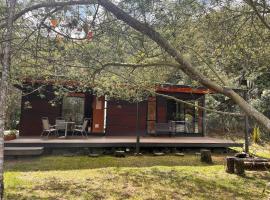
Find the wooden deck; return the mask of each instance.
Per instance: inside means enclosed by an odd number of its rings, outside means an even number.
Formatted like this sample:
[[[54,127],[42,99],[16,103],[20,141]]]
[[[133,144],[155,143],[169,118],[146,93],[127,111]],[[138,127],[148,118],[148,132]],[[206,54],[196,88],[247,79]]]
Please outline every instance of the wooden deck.
[[[136,137],[130,136],[117,137],[115,136],[111,137],[107,136],[92,136],[85,138],[86,137],[66,138],[52,138],[28,137],[21,137],[14,140],[9,141],[5,141],[5,147],[30,147],[28,146],[37,147],[58,148],[81,147],[135,147],[136,141]],[[242,143],[238,143],[228,140],[206,137],[140,137],[140,147],[168,147],[191,148],[219,148],[238,147],[242,147],[243,145]]]
[[[44,151],[44,147],[5,147],[4,150],[4,155],[7,156],[30,156],[41,155]]]

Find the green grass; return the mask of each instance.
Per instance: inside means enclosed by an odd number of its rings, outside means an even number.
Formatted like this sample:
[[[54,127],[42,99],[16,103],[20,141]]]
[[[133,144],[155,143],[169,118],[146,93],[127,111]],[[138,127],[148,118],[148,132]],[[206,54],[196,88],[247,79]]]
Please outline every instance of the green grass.
[[[270,143],[268,142],[264,142],[266,143],[258,144],[252,143],[249,147],[249,152],[253,155],[264,158],[270,159]],[[236,151],[241,152],[243,151],[243,148],[237,147],[233,147],[235,148],[231,148]],[[243,142],[242,140],[241,142]]]
[[[178,157],[173,155],[161,156],[138,156],[140,157],[132,156],[128,156],[124,158],[118,158],[110,156],[104,156],[96,158],[92,158],[85,156],[63,157],[65,156],[45,156],[39,157],[32,159],[10,160],[5,163],[5,167],[6,171],[39,171],[62,170],[90,169],[100,168],[115,167],[141,167],[164,166],[199,166],[204,165],[199,161],[199,157],[192,154],[187,154],[183,157]],[[223,155],[218,154],[214,154],[213,157],[214,163],[222,165],[225,163],[225,159]]]
[[[249,149],[250,149],[250,153],[256,156],[270,159],[270,141],[269,137],[267,138],[265,138],[261,139],[259,144],[256,144],[250,140],[250,144]],[[244,145],[244,133],[218,133],[218,134],[215,132],[208,135],[211,137],[215,137],[221,139],[221,138],[226,139],[232,140],[236,142],[243,143]],[[231,149],[238,151],[239,152],[245,151],[240,147],[235,147]]]
[[[202,164],[197,156],[191,155],[185,155],[185,157],[167,156],[157,157],[151,156],[116,158],[107,156],[96,158],[91,158],[84,156],[71,157],[53,156],[40,157],[35,159],[11,160],[6,161],[5,166],[5,182],[6,186],[5,195],[6,199],[49,199],[53,200],[94,199],[154,199],[167,200],[176,199],[216,199],[241,199],[245,200],[252,199],[267,199],[270,194],[270,191],[267,185],[270,180],[270,176],[269,172],[247,172],[245,177],[240,177],[233,174],[226,174],[224,164],[224,157],[221,155],[213,155],[214,164],[210,165]]]

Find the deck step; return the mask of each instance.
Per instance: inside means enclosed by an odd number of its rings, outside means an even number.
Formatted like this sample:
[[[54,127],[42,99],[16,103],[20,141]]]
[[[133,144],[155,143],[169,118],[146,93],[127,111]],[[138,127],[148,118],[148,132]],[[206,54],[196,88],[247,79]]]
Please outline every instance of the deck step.
[[[4,155],[7,156],[26,156],[37,155],[41,155],[44,151],[44,147],[5,147],[4,150]]]

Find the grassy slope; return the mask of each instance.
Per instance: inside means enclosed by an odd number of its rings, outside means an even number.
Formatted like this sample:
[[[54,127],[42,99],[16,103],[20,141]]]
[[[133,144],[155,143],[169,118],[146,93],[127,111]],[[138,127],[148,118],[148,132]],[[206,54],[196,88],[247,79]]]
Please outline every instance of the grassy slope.
[[[270,159],[270,145],[269,143],[259,144],[261,145],[257,144],[254,144],[254,143],[249,146],[249,150],[250,154],[254,155],[254,156]],[[234,148],[230,148],[236,151],[240,152],[244,151],[244,149],[239,147],[232,147]],[[242,140],[241,142],[243,142]]]
[[[166,156],[160,157],[152,157],[148,156],[138,157],[116,158],[106,156],[98,158],[89,158],[84,156],[72,157],[51,156],[38,158],[30,160],[11,161],[7,161],[5,166],[6,170],[5,176],[6,190],[5,196],[9,199],[92,199],[182,199],[254,199],[266,199],[270,195],[270,191],[266,186],[270,179],[269,172],[247,172],[246,177],[241,177],[234,175],[225,173],[224,162],[224,157],[220,156],[213,156],[215,165],[202,165],[199,161],[198,157],[191,155],[187,155],[184,157]]]
[[[251,141],[250,140],[250,145],[249,150],[250,148],[250,153],[256,156],[270,159],[270,142],[269,138],[264,138],[263,140],[262,138],[260,144],[256,144]],[[214,133],[209,134],[210,137],[215,137],[220,139],[220,138],[233,140],[233,141],[241,143],[245,144],[244,143],[244,133],[240,134],[232,133],[221,133],[217,134],[216,132]],[[231,148],[237,151],[241,152],[245,149],[241,148],[237,147],[238,148]]]

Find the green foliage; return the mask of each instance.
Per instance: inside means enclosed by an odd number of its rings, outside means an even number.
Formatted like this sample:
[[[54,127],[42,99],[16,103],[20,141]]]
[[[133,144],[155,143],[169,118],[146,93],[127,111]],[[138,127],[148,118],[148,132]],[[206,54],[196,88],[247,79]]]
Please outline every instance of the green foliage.
[[[257,126],[256,125],[253,129],[252,136],[252,141],[256,144],[258,144],[261,140],[261,132],[259,127]]]
[[[229,85],[237,87],[237,79],[244,73],[251,79],[257,79],[259,72],[264,74],[267,69],[269,48],[267,44],[268,38],[264,28],[256,21],[252,20],[244,14],[240,15],[236,13],[246,12],[249,8],[232,4],[220,5],[213,4],[213,6],[221,6],[222,9],[210,10],[208,4],[202,4],[198,1],[167,1],[161,2],[139,0],[141,1],[120,1],[119,5],[128,12],[139,19],[148,23],[152,26],[174,45],[181,50],[183,55],[210,78],[218,81],[207,65],[211,65]],[[121,21],[115,21],[111,14],[107,13],[104,18],[100,18],[94,29],[94,37],[92,41],[74,41],[64,38],[57,42],[57,34],[41,29],[41,35],[34,34],[26,45],[29,50],[29,54],[25,52],[18,57],[20,65],[24,66],[22,75],[26,76],[37,75],[49,78],[56,76],[60,78],[64,75],[70,79],[83,79],[89,82],[91,78],[96,79],[100,77],[104,82],[104,78],[109,79],[112,74],[102,67],[101,63],[105,64],[109,62],[143,63],[156,62],[172,62],[166,53],[146,37],[136,32]],[[149,75],[153,75],[154,79],[150,78],[148,82],[167,82],[193,84],[183,73],[176,72],[167,67],[160,70],[156,68],[149,73],[145,74],[146,69],[136,69],[136,74],[132,71],[117,67],[113,67],[112,72],[123,71],[126,78],[130,78],[129,74],[141,76],[147,81]],[[69,12],[60,12],[53,14],[63,23],[72,19],[79,20],[77,10],[87,10],[87,6],[69,7]],[[87,21],[87,17],[91,17],[94,13],[92,11],[79,15]],[[20,35],[29,34],[30,30],[20,30]],[[34,37],[39,37],[38,45]],[[238,11],[234,13],[229,10],[234,9]],[[80,21],[76,28],[81,28]],[[100,15],[105,14],[100,9]],[[46,65],[46,70],[41,67]],[[204,11],[208,10],[207,16]],[[60,44],[61,48],[57,48]],[[167,76],[163,76],[164,72]]]
[[[11,80],[12,84],[21,84],[25,78],[41,79],[58,83],[59,99],[75,88],[61,88],[61,81],[74,81],[78,83],[78,90],[85,91],[91,87],[97,95],[106,95],[110,98],[124,99],[131,101],[139,101],[146,98],[154,89],[156,85],[161,83],[184,84],[198,86],[197,80],[192,80],[178,69],[166,66],[157,66],[142,68],[105,65],[109,63],[133,63],[137,64],[156,63],[171,63],[175,61],[162,49],[151,40],[117,19],[111,14],[100,8],[97,13],[95,21],[92,21],[98,5],[82,6],[69,6],[51,14],[53,8],[41,9],[33,11],[31,16],[26,16],[25,19],[20,18],[15,25],[15,39],[13,45],[14,50]],[[197,0],[173,1],[123,0],[118,1],[118,5],[132,16],[154,28],[176,48],[180,51],[184,58],[191,62],[196,69],[212,80],[221,83],[220,78],[225,82],[227,87],[240,88],[239,79],[243,77],[255,83],[250,93],[250,102],[263,113],[269,116],[270,106],[269,95],[264,95],[269,89],[270,38],[269,32],[246,4],[237,4],[232,1],[210,1],[204,2]],[[223,97],[219,97],[209,101],[208,107],[217,106],[219,110],[232,111],[239,110],[233,104]],[[52,17],[58,19],[60,25],[54,30],[62,32],[66,37],[48,28]],[[78,35],[84,35],[90,29],[94,35],[92,40],[80,38],[72,39]],[[20,1],[18,8],[20,10],[39,1]],[[238,120],[229,120],[223,120],[230,125]],[[217,116],[209,113],[208,117],[214,120]],[[76,20],[73,26],[68,25]],[[41,21],[48,15],[44,22]],[[145,89],[151,91],[146,93]]]

